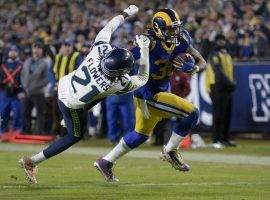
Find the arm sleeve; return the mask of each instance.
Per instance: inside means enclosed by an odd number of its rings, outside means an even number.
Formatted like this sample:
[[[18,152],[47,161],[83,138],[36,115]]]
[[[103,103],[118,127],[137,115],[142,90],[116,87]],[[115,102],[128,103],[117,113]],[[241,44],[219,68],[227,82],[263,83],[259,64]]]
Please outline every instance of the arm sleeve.
[[[26,71],[28,67],[28,60],[26,60],[23,64],[22,70],[20,75],[20,79],[22,87],[25,89],[26,75],[27,72]]]
[[[50,92],[51,94],[54,90],[54,88],[56,81],[53,70],[54,64],[52,61],[48,74],[48,79],[50,84],[51,84]]]
[[[129,88],[129,92],[131,92],[139,88],[144,85],[145,85],[148,80],[149,76],[149,48],[142,48],[144,49],[140,49],[140,56],[141,54],[140,60],[140,64],[137,75],[131,76],[131,87]]]
[[[111,38],[112,33],[124,22],[124,17],[122,15],[118,15],[109,21],[107,25],[99,32],[95,39],[95,43],[102,42],[104,42],[109,43]]]
[[[34,88],[41,88],[46,86],[49,82],[48,76],[49,74],[49,65],[45,62],[43,62],[41,67],[42,67],[42,71],[40,75],[40,81],[36,83]]]

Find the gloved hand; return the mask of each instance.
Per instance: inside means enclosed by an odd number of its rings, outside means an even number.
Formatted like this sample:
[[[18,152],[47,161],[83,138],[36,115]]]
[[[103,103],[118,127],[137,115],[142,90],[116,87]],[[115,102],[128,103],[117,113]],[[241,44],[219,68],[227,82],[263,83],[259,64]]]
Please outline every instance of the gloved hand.
[[[182,64],[181,71],[189,74],[192,75],[198,72],[199,72],[200,69],[199,66],[195,65],[195,60],[192,58],[189,59],[189,61],[186,61],[181,58],[180,56],[179,58],[183,65]]]
[[[67,128],[66,124],[65,123],[64,119],[62,119],[60,123],[60,124],[62,127]]]
[[[136,35],[135,40],[136,44],[142,49],[143,48],[149,48],[150,41],[147,36],[143,35]]]
[[[143,116],[145,119],[149,119],[151,117],[150,110],[149,112],[146,100],[142,99],[139,99],[139,108],[141,109]]]
[[[129,16],[131,16],[135,14],[139,11],[139,8],[138,7],[134,5],[130,5],[129,7],[122,11],[124,12]]]

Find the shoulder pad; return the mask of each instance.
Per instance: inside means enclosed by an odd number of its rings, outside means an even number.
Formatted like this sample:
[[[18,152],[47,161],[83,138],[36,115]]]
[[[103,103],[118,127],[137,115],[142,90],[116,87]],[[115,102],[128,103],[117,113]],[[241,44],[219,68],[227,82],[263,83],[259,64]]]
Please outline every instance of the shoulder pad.
[[[108,43],[103,41],[99,41],[95,43],[94,42],[93,46],[97,46],[103,44],[108,44]]]
[[[183,31],[183,35],[182,38],[189,44],[187,45],[192,45],[193,42],[191,37],[186,29],[184,29]]]

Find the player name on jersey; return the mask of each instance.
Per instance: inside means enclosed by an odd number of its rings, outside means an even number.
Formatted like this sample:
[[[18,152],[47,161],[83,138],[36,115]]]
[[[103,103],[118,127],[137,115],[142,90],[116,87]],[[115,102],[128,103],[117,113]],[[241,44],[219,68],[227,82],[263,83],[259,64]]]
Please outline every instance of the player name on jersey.
[[[104,76],[101,76],[101,73],[99,73],[98,69],[94,67],[91,68],[91,65],[93,65],[93,62],[92,57],[90,62],[91,62],[90,66],[89,64],[90,72],[92,76],[95,80],[98,85],[105,91],[107,91],[111,86],[111,82],[104,78]]]

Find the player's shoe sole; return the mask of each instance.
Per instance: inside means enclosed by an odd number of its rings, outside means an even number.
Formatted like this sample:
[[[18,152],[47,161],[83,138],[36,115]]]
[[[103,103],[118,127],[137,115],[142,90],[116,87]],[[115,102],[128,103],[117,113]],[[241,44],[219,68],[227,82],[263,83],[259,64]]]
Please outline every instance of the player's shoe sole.
[[[23,168],[25,175],[29,182],[29,183],[34,184],[38,183],[37,182],[35,175],[36,173],[37,167],[33,162],[32,164],[30,158],[26,157],[22,157],[19,161],[20,166]]]

